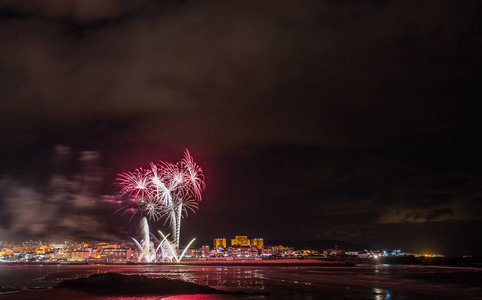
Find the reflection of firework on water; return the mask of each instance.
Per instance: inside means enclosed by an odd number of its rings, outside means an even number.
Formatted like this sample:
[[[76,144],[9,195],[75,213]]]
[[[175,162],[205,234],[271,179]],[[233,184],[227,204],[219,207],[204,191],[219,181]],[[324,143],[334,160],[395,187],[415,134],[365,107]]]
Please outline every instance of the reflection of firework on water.
[[[149,219],[156,221],[165,217],[165,222],[170,224],[173,238],[177,249],[179,249],[179,240],[181,220],[190,211],[195,212],[198,207],[197,201],[202,201],[202,192],[205,188],[204,176],[201,169],[194,161],[188,150],[185,150],[184,157],[180,162],[175,164],[161,161],[157,164],[153,163],[150,164],[150,169],[144,169],[140,168],[132,172],[123,173],[118,176],[117,181],[122,187],[120,190],[119,195],[126,198],[124,205],[114,213],[124,210],[121,216],[129,212],[133,212],[131,218],[139,211],[141,217],[145,213]]]

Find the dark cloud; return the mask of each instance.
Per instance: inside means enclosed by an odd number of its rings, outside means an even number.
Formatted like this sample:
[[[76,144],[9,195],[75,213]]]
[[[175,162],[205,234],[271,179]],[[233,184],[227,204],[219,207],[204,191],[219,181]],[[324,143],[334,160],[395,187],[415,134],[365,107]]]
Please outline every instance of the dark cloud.
[[[469,76],[472,68],[462,67],[458,60],[478,61],[478,52],[471,50],[481,45],[477,35],[466,35],[477,29],[472,23],[475,16],[471,7],[453,2],[434,3],[430,2],[376,3],[303,2],[280,6],[273,3],[229,3],[213,1],[201,4],[194,2],[158,12],[155,17],[144,12],[118,23],[85,30],[81,37],[71,33],[63,21],[48,18],[16,19],[3,19],[2,39],[10,41],[2,46],[2,91],[11,99],[2,106],[2,110],[15,112],[16,120],[4,120],[6,127],[13,122],[17,131],[31,133],[30,127],[25,124],[28,119],[37,124],[45,120],[69,129],[81,122],[106,116],[127,121],[136,114],[140,123],[125,134],[123,138],[143,141],[152,139],[215,145],[209,149],[238,147],[246,143],[282,142],[305,143],[330,146],[365,146],[386,141],[390,137],[420,132],[433,132],[459,125],[461,115],[456,112],[465,102],[457,103],[443,93],[444,87],[462,76]],[[121,1],[92,2],[88,1],[45,1],[40,7],[34,15],[63,12],[68,5],[97,19],[106,11],[113,13],[130,6]],[[77,20],[76,14],[64,14],[68,19]],[[18,120],[18,114],[25,114],[23,120]]]
[[[177,158],[175,154],[189,147],[205,169],[208,182],[207,196],[200,213],[186,222],[186,232],[199,228],[218,234],[233,234],[244,230],[274,238],[309,239],[313,238],[354,239],[360,242],[390,240],[389,231],[425,226],[434,234],[453,221],[461,231],[468,224],[480,229],[480,218],[475,212],[480,206],[480,165],[478,157],[481,72],[481,5],[476,1],[293,1],[135,1],[44,1],[0,1],[0,38],[8,43],[0,43],[0,100],[0,140],[3,156],[11,158],[3,164],[3,173],[22,172],[23,166],[34,165],[36,170],[49,167],[40,157],[48,156],[53,146],[61,142],[79,149],[99,149],[109,184],[118,172],[146,164],[150,160]],[[18,182],[14,195],[32,194],[31,199],[40,198],[37,188]],[[216,225],[205,220],[202,213],[217,221]],[[407,232],[406,244],[415,236]]]
[[[52,154],[53,159],[52,163],[46,163],[52,168],[43,172],[44,179],[42,183],[37,180],[33,182],[25,181],[26,174],[23,178],[5,177],[0,182],[1,191],[0,200],[2,207],[2,223],[0,223],[0,237],[5,240],[16,240],[32,238],[41,238],[54,241],[73,240],[125,240],[135,226],[126,226],[119,230],[118,226],[120,220],[112,217],[112,209],[115,205],[112,197],[101,196],[102,170],[99,165],[99,153],[95,151],[85,151],[77,152],[67,146],[57,145]]]
[[[80,23],[89,23],[117,18],[122,16],[129,15],[137,11],[142,7],[146,5],[149,1],[138,1],[134,2],[125,0],[107,0],[103,1],[81,0],[69,0],[65,1],[53,0],[41,0],[37,1],[19,0],[2,0],[0,3],[0,9],[3,13],[4,17],[12,17],[10,18],[21,17],[59,18]]]

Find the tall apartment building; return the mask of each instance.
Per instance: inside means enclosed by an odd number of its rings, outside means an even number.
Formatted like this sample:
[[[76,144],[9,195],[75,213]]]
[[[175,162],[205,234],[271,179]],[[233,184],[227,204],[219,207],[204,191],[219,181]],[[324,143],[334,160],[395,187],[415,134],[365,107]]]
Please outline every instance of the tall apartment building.
[[[250,240],[246,237],[248,236],[235,236],[235,239],[231,239],[231,246],[250,246]]]
[[[214,240],[214,248],[212,249],[218,249],[218,247],[226,248],[227,247],[226,238],[217,238],[215,239]]]
[[[264,242],[263,238],[255,238],[251,239],[251,245],[253,246],[257,246],[259,250],[260,249],[264,246]]]

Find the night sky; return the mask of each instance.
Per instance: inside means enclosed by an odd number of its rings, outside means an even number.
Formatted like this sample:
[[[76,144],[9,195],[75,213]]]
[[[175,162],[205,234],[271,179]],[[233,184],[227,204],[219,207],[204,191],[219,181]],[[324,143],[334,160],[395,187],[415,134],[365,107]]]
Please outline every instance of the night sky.
[[[482,4],[479,0],[417,1],[374,0],[279,1],[43,0],[0,0],[0,240],[21,238],[128,239],[134,233],[137,221],[111,214],[120,206],[107,197],[116,194],[115,174],[147,166],[150,161],[179,161],[187,147],[204,171],[207,185],[198,213],[183,220],[181,240],[247,235],[272,240],[341,240],[359,243],[375,248],[460,255],[482,255],[482,121]]]

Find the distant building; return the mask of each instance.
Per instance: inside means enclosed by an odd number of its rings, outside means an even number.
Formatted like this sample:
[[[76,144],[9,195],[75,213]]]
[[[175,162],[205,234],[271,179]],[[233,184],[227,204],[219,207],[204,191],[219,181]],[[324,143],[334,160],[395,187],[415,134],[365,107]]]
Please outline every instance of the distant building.
[[[105,259],[118,260],[127,260],[131,258],[132,253],[132,249],[128,247],[124,247],[120,248],[108,247],[110,248],[104,248],[101,254],[101,257]]]
[[[74,250],[76,251],[72,251],[66,252],[70,254],[68,254],[69,260],[74,261],[81,261],[85,260],[89,258],[91,254],[91,251],[85,250]]]
[[[198,249],[191,248],[187,250],[185,254],[186,257],[200,257],[201,255],[201,251],[202,250]]]
[[[264,246],[264,242],[263,238],[255,238],[251,239],[251,245],[256,246],[257,246],[259,250],[260,249]]]
[[[247,236],[235,236],[235,239],[231,239],[231,246],[250,246],[250,241]]]
[[[218,249],[220,247],[225,248],[227,247],[226,238],[218,238],[214,239],[214,249]]]
[[[273,255],[273,253],[272,248],[263,248],[261,252],[261,255],[264,256],[268,256]]]
[[[340,250],[336,244],[334,249],[326,249],[324,252],[325,255],[330,256],[341,256],[345,254],[344,250],[341,249]]]
[[[201,255],[204,256],[209,256],[210,249],[209,245],[203,245],[201,248]]]

